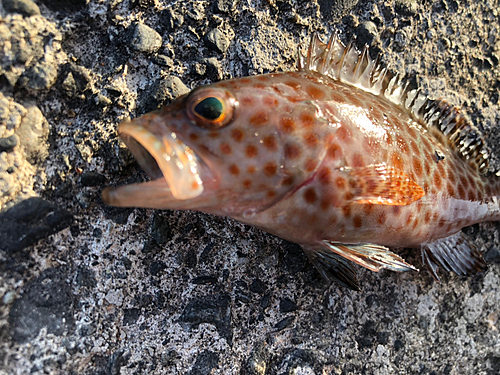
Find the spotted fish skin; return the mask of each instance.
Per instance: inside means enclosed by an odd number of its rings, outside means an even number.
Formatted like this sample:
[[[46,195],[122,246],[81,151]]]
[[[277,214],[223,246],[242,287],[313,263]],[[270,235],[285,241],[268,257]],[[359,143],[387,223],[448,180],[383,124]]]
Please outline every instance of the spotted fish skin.
[[[235,150],[235,157],[244,159],[235,164],[240,172],[227,178],[232,184],[265,183],[269,194],[274,196],[276,190],[267,181],[275,177],[264,174],[254,181],[248,171],[268,165],[277,166],[272,170],[282,171],[282,185],[288,182],[285,176],[290,175],[294,181],[292,189],[285,189],[286,197],[278,200],[272,207],[246,218],[244,213],[233,217],[260,227],[293,242],[312,244],[325,240],[347,243],[375,243],[391,247],[414,247],[453,234],[463,227],[482,221],[500,219],[498,208],[492,197],[499,192],[497,183],[479,174],[427,131],[398,106],[387,100],[364,92],[357,88],[315,73],[306,71],[297,73],[270,74],[253,79],[237,80],[216,84],[236,91],[241,84],[258,85],[251,96],[252,104],[259,110],[251,115],[267,120],[261,124],[234,128],[246,131],[241,141],[232,140],[229,144],[241,144],[243,151],[251,145],[261,157],[256,164],[253,157]],[[402,176],[418,185],[406,193],[417,195],[408,198],[408,204],[379,203],[375,195],[370,203],[359,200],[360,184],[372,182],[374,189],[380,186],[379,174],[376,169],[393,168]],[[215,150],[228,140],[221,138],[212,146]],[[387,191],[379,194],[388,200],[393,192]],[[266,129],[261,136],[254,136],[261,129]],[[306,103],[297,110],[297,103]],[[267,137],[273,141],[262,142]]]
[[[297,72],[269,74],[224,81],[196,89],[160,110],[121,126],[121,136],[154,181],[106,191],[102,195],[106,203],[119,206],[134,206],[167,209],[191,209],[234,218],[301,245],[322,275],[353,289],[359,288],[352,262],[376,271],[385,268],[400,271],[415,269],[387,248],[392,247],[421,247],[424,261],[437,279],[437,267],[465,275],[484,270],[485,264],[473,243],[459,231],[463,227],[484,221],[500,219],[498,178],[487,178],[484,174],[486,155],[480,137],[470,141],[462,135],[471,126],[450,107],[440,102],[421,99],[418,92],[394,89],[400,83],[366,58],[366,51],[354,54],[354,68],[348,66],[353,47],[340,46],[341,51],[333,55],[334,43],[326,45],[312,40],[306,65]],[[183,145],[187,156],[180,155],[180,160],[196,160],[188,167],[179,165],[180,171],[189,169],[196,178],[179,188],[177,194],[187,193],[179,199],[173,188],[177,181],[167,176],[169,167],[163,164],[177,153],[170,151],[175,142]],[[340,55],[340,66],[360,75],[353,83],[372,80],[372,84],[353,84],[315,65],[317,61],[333,60]],[[439,118],[440,131],[430,125]],[[165,134],[170,134],[176,141],[166,141]],[[378,71],[380,78],[377,89],[375,76]]]

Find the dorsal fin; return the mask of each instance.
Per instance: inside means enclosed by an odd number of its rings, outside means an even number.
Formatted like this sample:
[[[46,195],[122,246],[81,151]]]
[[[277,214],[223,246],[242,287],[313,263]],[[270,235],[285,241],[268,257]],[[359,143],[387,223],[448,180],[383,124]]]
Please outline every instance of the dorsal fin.
[[[362,51],[358,51],[355,46],[354,39],[346,46],[340,41],[338,32],[333,32],[327,44],[321,41],[316,32],[312,35],[310,44],[306,56],[299,50],[299,57],[298,66],[299,70],[311,70],[352,85],[370,93],[381,96],[406,109],[414,118],[419,123],[442,143],[453,150],[481,174],[485,174],[489,167],[489,150],[478,129],[468,121],[459,109],[439,99],[430,99],[417,88],[410,88],[409,79],[392,73],[380,63],[380,55],[374,60],[370,58],[368,46],[364,47]]]

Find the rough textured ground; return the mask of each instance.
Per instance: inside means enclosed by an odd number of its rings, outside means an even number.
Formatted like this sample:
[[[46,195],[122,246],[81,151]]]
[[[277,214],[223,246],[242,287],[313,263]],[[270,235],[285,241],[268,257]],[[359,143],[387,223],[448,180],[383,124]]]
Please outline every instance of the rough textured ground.
[[[0,28],[0,298],[0,374],[452,374],[500,374],[500,242],[497,222],[465,228],[485,253],[490,265],[488,273],[468,279],[446,274],[438,285],[427,272],[400,274],[359,270],[363,291],[359,293],[327,285],[307,261],[299,247],[233,221],[197,213],[109,208],[99,198],[103,186],[144,179],[144,175],[116,137],[116,125],[122,120],[151,110],[190,88],[216,80],[251,74],[294,69],[297,45],[316,29],[324,38],[337,26],[347,39],[357,33],[359,45],[366,43],[397,71],[411,74],[432,97],[445,97],[464,108],[492,146],[494,166],[499,167],[500,20],[499,1],[440,0],[307,1],[289,0],[121,0],[59,1],[2,0]],[[400,250],[406,259],[421,267],[417,251]],[[32,195],[43,198],[22,201]]]

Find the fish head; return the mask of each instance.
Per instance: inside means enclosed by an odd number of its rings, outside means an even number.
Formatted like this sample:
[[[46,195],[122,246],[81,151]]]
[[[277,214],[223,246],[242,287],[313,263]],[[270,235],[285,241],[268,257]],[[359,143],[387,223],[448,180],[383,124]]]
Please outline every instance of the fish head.
[[[103,200],[109,205],[166,209],[189,209],[236,217],[248,216],[268,208],[294,190],[305,180],[310,172],[290,152],[291,144],[297,152],[299,147],[283,126],[284,119],[291,113],[311,111],[311,108],[300,108],[308,104],[290,103],[280,90],[264,84],[257,76],[223,82],[198,88],[159,110],[119,125],[118,133],[142,168],[147,172],[152,181],[115,188],[108,188],[103,191]],[[310,151],[309,159],[317,157],[317,151]]]

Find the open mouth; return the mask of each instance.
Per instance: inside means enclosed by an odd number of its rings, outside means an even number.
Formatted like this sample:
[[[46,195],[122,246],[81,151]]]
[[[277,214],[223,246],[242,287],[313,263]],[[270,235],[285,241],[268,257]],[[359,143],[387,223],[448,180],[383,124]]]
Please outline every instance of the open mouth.
[[[172,132],[166,132],[160,135],[150,132],[146,126],[142,126],[142,120],[149,121],[155,120],[141,118],[130,122],[125,122],[119,125],[118,134],[127,146],[139,164],[153,181],[116,188],[108,188],[103,191],[103,199],[105,203],[117,206],[131,206],[156,207],[162,201],[175,199],[181,201],[192,199],[200,196],[204,191],[203,183],[200,177],[198,159],[194,152]]]

